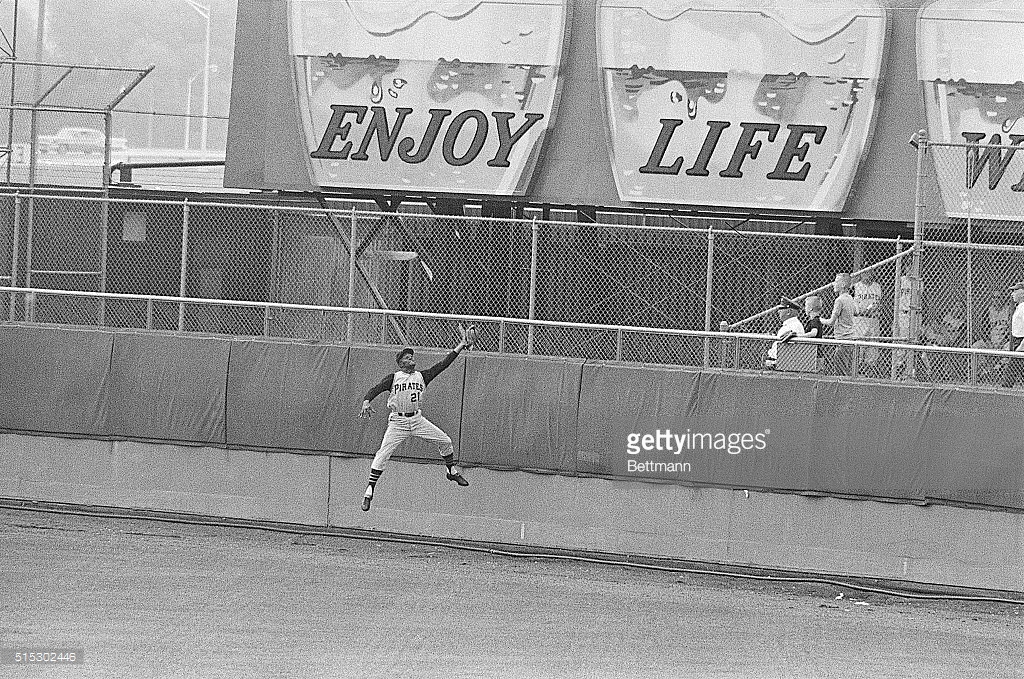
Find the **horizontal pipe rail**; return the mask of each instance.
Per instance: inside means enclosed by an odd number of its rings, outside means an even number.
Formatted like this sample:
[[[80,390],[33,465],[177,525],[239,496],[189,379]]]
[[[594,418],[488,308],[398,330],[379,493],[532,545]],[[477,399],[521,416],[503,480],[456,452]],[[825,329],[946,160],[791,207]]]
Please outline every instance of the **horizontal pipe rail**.
[[[341,307],[288,303],[116,293],[106,293],[0,286],[0,293],[11,293],[28,295],[33,297],[46,296],[80,297],[90,299],[122,300],[152,303],[185,304],[332,313],[355,313],[369,316],[396,317],[527,326],[561,329],[573,329],[619,333],[648,334],[710,339],[775,342],[780,340],[777,336],[764,334],[593,324],[453,314],[353,307]],[[792,343],[834,346],[873,347],[883,349],[945,354],[1024,358],[1020,352],[987,349],[906,344],[893,342],[807,338],[794,338]]]
[[[708,234],[708,227],[693,227],[650,225],[635,225],[598,222],[573,222],[544,220],[542,225],[578,229],[617,231],[691,233],[705,239]],[[256,210],[324,215],[325,213],[351,219],[353,208],[311,207],[300,205],[197,201],[188,201],[191,207],[209,207]],[[759,231],[747,231],[729,228],[711,229],[714,234],[727,234],[757,238],[777,238],[826,242],[871,243],[893,244],[898,239]],[[91,202],[107,202],[123,204],[182,205],[182,200],[167,200],[106,197],[102,195],[92,196],[69,196],[0,188],[0,195],[19,195],[24,198],[33,197],[37,199]],[[477,223],[520,224],[529,229],[534,220],[492,217],[453,215],[439,215],[427,213],[365,211],[356,210],[357,217],[372,219],[384,217],[392,218],[396,216],[408,219],[428,219],[451,218]],[[699,217],[706,221],[713,218]],[[718,221],[727,221],[722,217]]]

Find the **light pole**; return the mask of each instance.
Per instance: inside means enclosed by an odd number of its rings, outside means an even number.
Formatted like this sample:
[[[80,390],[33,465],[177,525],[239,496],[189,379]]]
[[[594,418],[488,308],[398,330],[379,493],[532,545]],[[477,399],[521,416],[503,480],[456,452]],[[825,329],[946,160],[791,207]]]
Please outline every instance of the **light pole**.
[[[199,14],[206,21],[203,77],[203,101],[201,131],[201,147],[204,152],[207,150],[208,132],[209,90],[209,77],[211,69],[210,58],[211,32],[211,6],[202,4],[196,0],[184,0],[184,2]],[[191,115],[191,86],[195,76],[189,82],[188,88],[189,94],[189,115]],[[188,141],[189,127],[189,118],[186,123],[186,147]]]
[[[209,73],[216,73],[218,70],[217,66],[213,64],[203,71],[196,72],[187,82],[186,95],[186,107],[184,148],[190,150],[192,106],[192,98],[193,84],[197,78],[205,72],[205,76],[204,80],[208,82]],[[202,130],[202,142],[203,150],[206,151],[206,119],[204,116]],[[204,100],[204,108],[206,103]]]
[[[192,76],[188,81],[187,85],[186,108],[184,143],[183,145],[186,150],[190,149],[191,145],[191,128],[192,106],[192,89],[194,81],[201,75],[201,72]]]

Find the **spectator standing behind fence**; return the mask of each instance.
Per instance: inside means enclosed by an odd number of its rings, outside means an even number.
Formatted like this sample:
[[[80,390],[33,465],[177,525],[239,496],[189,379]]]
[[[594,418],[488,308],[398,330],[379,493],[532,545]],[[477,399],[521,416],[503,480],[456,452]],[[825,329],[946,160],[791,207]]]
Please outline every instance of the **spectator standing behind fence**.
[[[979,339],[972,344],[973,349],[1010,350],[1010,325],[1011,317],[1014,311],[1009,299],[997,285],[993,285],[987,310],[988,327],[986,336]],[[1005,361],[995,357],[985,356],[979,358],[979,380],[987,382],[998,382],[1002,380],[1002,366]]]
[[[923,327],[922,332],[927,345],[953,348],[967,346],[966,319],[966,306],[964,301],[958,299],[940,319],[933,319]],[[921,360],[930,379],[942,381],[957,381],[958,362],[955,354],[923,352],[921,356]]]
[[[877,341],[880,336],[880,326],[879,313],[882,297],[882,287],[875,279],[874,270],[868,269],[862,273],[860,280],[854,285],[854,298],[855,312],[854,325],[857,338]],[[862,360],[865,368],[876,366],[879,356],[879,350],[874,347],[865,347],[862,351]]]
[[[1011,299],[1016,306],[1011,321],[1011,350],[1024,353],[1024,280],[1015,284],[1010,290]],[[1004,367],[1003,386],[1008,388],[1013,387],[1019,382],[1024,381],[1024,354],[1022,357],[1008,360]]]
[[[1000,350],[1008,348],[1010,323],[1014,309],[1008,297],[1003,294],[997,287],[993,287],[987,311],[988,329],[987,338],[980,338],[972,344],[973,348]]]
[[[855,307],[853,298],[850,294],[851,278],[848,273],[840,273],[836,275],[833,287],[837,297],[833,304],[832,313],[828,319],[821,318],[821,322],[833,328],[834,339],[847,341],[856,339],[856,332],[854,327]],[[839,375],[850,375],[852,366],[853,346],[844,345],[835,347],[833,355],[833,368]]]

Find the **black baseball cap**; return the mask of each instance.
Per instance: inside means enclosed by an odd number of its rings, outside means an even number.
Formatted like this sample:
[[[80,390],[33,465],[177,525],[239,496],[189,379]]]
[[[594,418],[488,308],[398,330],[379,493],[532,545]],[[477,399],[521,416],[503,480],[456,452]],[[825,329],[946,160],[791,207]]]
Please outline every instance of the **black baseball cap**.
[[[800,311],[802,308],[801,306],[792,300],[784,297],[781,297],[779,307],[783,309],[788,309]]]
[[[407,355],[414,355],[414,350],[410,347],[405,347],[398,352],[396,356],[396,363],[400,362],[403,357]]]

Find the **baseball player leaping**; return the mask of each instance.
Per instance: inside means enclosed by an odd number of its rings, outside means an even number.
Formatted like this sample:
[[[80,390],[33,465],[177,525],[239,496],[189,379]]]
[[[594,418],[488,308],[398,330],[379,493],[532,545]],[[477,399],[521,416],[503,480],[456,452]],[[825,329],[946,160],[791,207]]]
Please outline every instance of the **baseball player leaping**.
[[[375,487],[381,476],[388,460],[395,450],[410,437],[416,437],[436,443],[447,468],[447,478],[461,486],[469,486],[468,482],[454,463],[454,452],[451,438],[421,414],[425,386],[453,363],[462,350],[473,345],[477,331],[472,326],[462,332],[462,341],[443,359],[435,365],[421,372],[417,372],[413,349],[407,347],[398,352],[396,358],[399,370],[393,374],[387,376],[378,384],[369,390],[365,396],[360,414],[360,418],[370,418],[375,412],[371,405],[372,400],[382,393],[389,392],[387,403],[389,410],[388,425],[380,446],[371,464],[368,483],[361,505],[363,511],[369,510]]]

